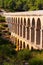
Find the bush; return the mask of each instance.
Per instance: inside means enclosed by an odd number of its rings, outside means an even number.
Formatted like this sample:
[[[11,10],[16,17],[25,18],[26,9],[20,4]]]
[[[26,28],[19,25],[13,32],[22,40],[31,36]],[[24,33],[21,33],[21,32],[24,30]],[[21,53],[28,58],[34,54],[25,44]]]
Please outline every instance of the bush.
[[[26,50],[22,50],[18,52],[18,59],[25,60],[29,60],[31,58],[31,54],[29,50],[25,49]]]
[[[43,65],[43,59],[35,58],[34,58],[29,61],[29,65]]]
[[[13,65],[13,63],[9,62],[4,62],[3,65]]]
[[[3,27],[8,27],[8,25],[6,24],[2,24]]]
[[[0,16],[0,22],[5,22],[5,17]]]
[[[1,30],[5,30],[5,28],[3,27],[1,27]]]

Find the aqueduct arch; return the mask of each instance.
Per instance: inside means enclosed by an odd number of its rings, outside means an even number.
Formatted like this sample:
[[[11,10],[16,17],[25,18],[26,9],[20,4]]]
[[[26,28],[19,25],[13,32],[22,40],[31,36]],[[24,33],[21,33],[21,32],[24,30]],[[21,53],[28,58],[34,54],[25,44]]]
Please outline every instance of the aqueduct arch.
[[[23,22],[21,17],[20,24],[20,36],[22,36],[22,26]]]
[[[29,45],[27,43],[27,49],[29,49]]]
[[[23,49],[25,49],[25,42],[23,42]]]
[[[28,17],[27,24],[27,40],[29,40],[29,36],[30,30],[29,31],[30,23],[30,19]]]
[[[37,19],[37,24],[36,35],[36,44],[40,44],[40,35],[41,23],[40,18]]]
[[[18,36],[19,34],[19,27],[20,19],[18,17]]]
[[[23,38],[25,38],[25,30],[26,22],[26,18],[24,18],[24,19],[23,23],[24,21],[23,29]]]
[[[22,48],[22,41],[20,41],[20,51]]]
[[[34,42],[35,36],[35,28],[34,30],[35,26],[35,19],[33,17],[32,22],[31,33],[31,42]]]
[[[35,48],[35,49],[43,49],[43,11],[17,12],[17,13],[16,12],[11,14],[11,13],[5,13],[5,15],[8,21],[8,27],[9,27],[9,29],[12,29],[10,30],[11,31],[11,35],[13,35],[15,37],[19,39],[19,43],[21,43],[21,41],[22,41],[22,44],[21,45],[23,46],[23,48],[26,48],[26,45],[28,47],[28,45],[29,45],[29,49],[31,47]],[[13,20],[11,20],[13,18]],[[12,26],[12,24],[14,25]],[[20,40],[22,40],[20,41]],[[27,45],[27,44],[29,44]],[[21,46],[20,47],[21,47]]]

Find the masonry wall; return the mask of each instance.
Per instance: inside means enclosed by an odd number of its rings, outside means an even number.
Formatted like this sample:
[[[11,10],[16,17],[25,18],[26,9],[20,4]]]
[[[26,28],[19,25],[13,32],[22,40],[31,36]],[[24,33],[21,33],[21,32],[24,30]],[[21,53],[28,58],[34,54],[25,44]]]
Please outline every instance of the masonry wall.
[[[27,16],[20,16],[22,15],[18,16],[20,15],[17,16],[7,17],[7,19],[9,30],[11,33],[12,39],[13,37],[13,41],[17,46],[17,48],[18,50],[26,48],[31,50],[32,48],[37,49],[43,49],[43,16],[38,16],[34,15],[30,16],[25,15]]]

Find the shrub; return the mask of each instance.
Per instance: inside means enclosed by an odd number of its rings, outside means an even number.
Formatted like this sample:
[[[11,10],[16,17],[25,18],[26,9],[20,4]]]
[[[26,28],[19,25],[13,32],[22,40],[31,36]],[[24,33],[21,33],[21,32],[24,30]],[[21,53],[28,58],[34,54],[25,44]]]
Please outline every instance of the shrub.
[[[5,22],[5,17],[0,17],[0,22]]]
[[[9,62],[4,62],[3,65],[13,65],[13,63]]]
[[[18,52],[18,59],[25,60],[29,60],[31,58],[31,54],[29,50],[25,49],[26,50],[22,50]]]
[[[29,65],[43,65],[43,59],[35,58],[34,58],[29,61]]]
[[[8,25],[6,24],[2,24],[3,27],[8,27]]]

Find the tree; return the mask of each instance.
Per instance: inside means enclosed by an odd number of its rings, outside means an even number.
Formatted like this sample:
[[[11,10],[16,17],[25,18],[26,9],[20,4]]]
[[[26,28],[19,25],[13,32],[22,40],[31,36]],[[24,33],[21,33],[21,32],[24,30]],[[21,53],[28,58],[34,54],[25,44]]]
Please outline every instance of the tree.
[[[43,10],[43,0],[36,0],[36,4],[35,2],[36,5],[39,10]]]
[[[10,42],[11,42],[0,37],[0,63],[2,62],[3,64],[4,62],[12,62],[12,60],[14,60],[15,57],[16,57],[16,54],[17,52],[15,51],[15,45]],[[11,59],[12,59],[12,60]]]
[[[2,8],[4,8],[4,0],[2,0]]]

